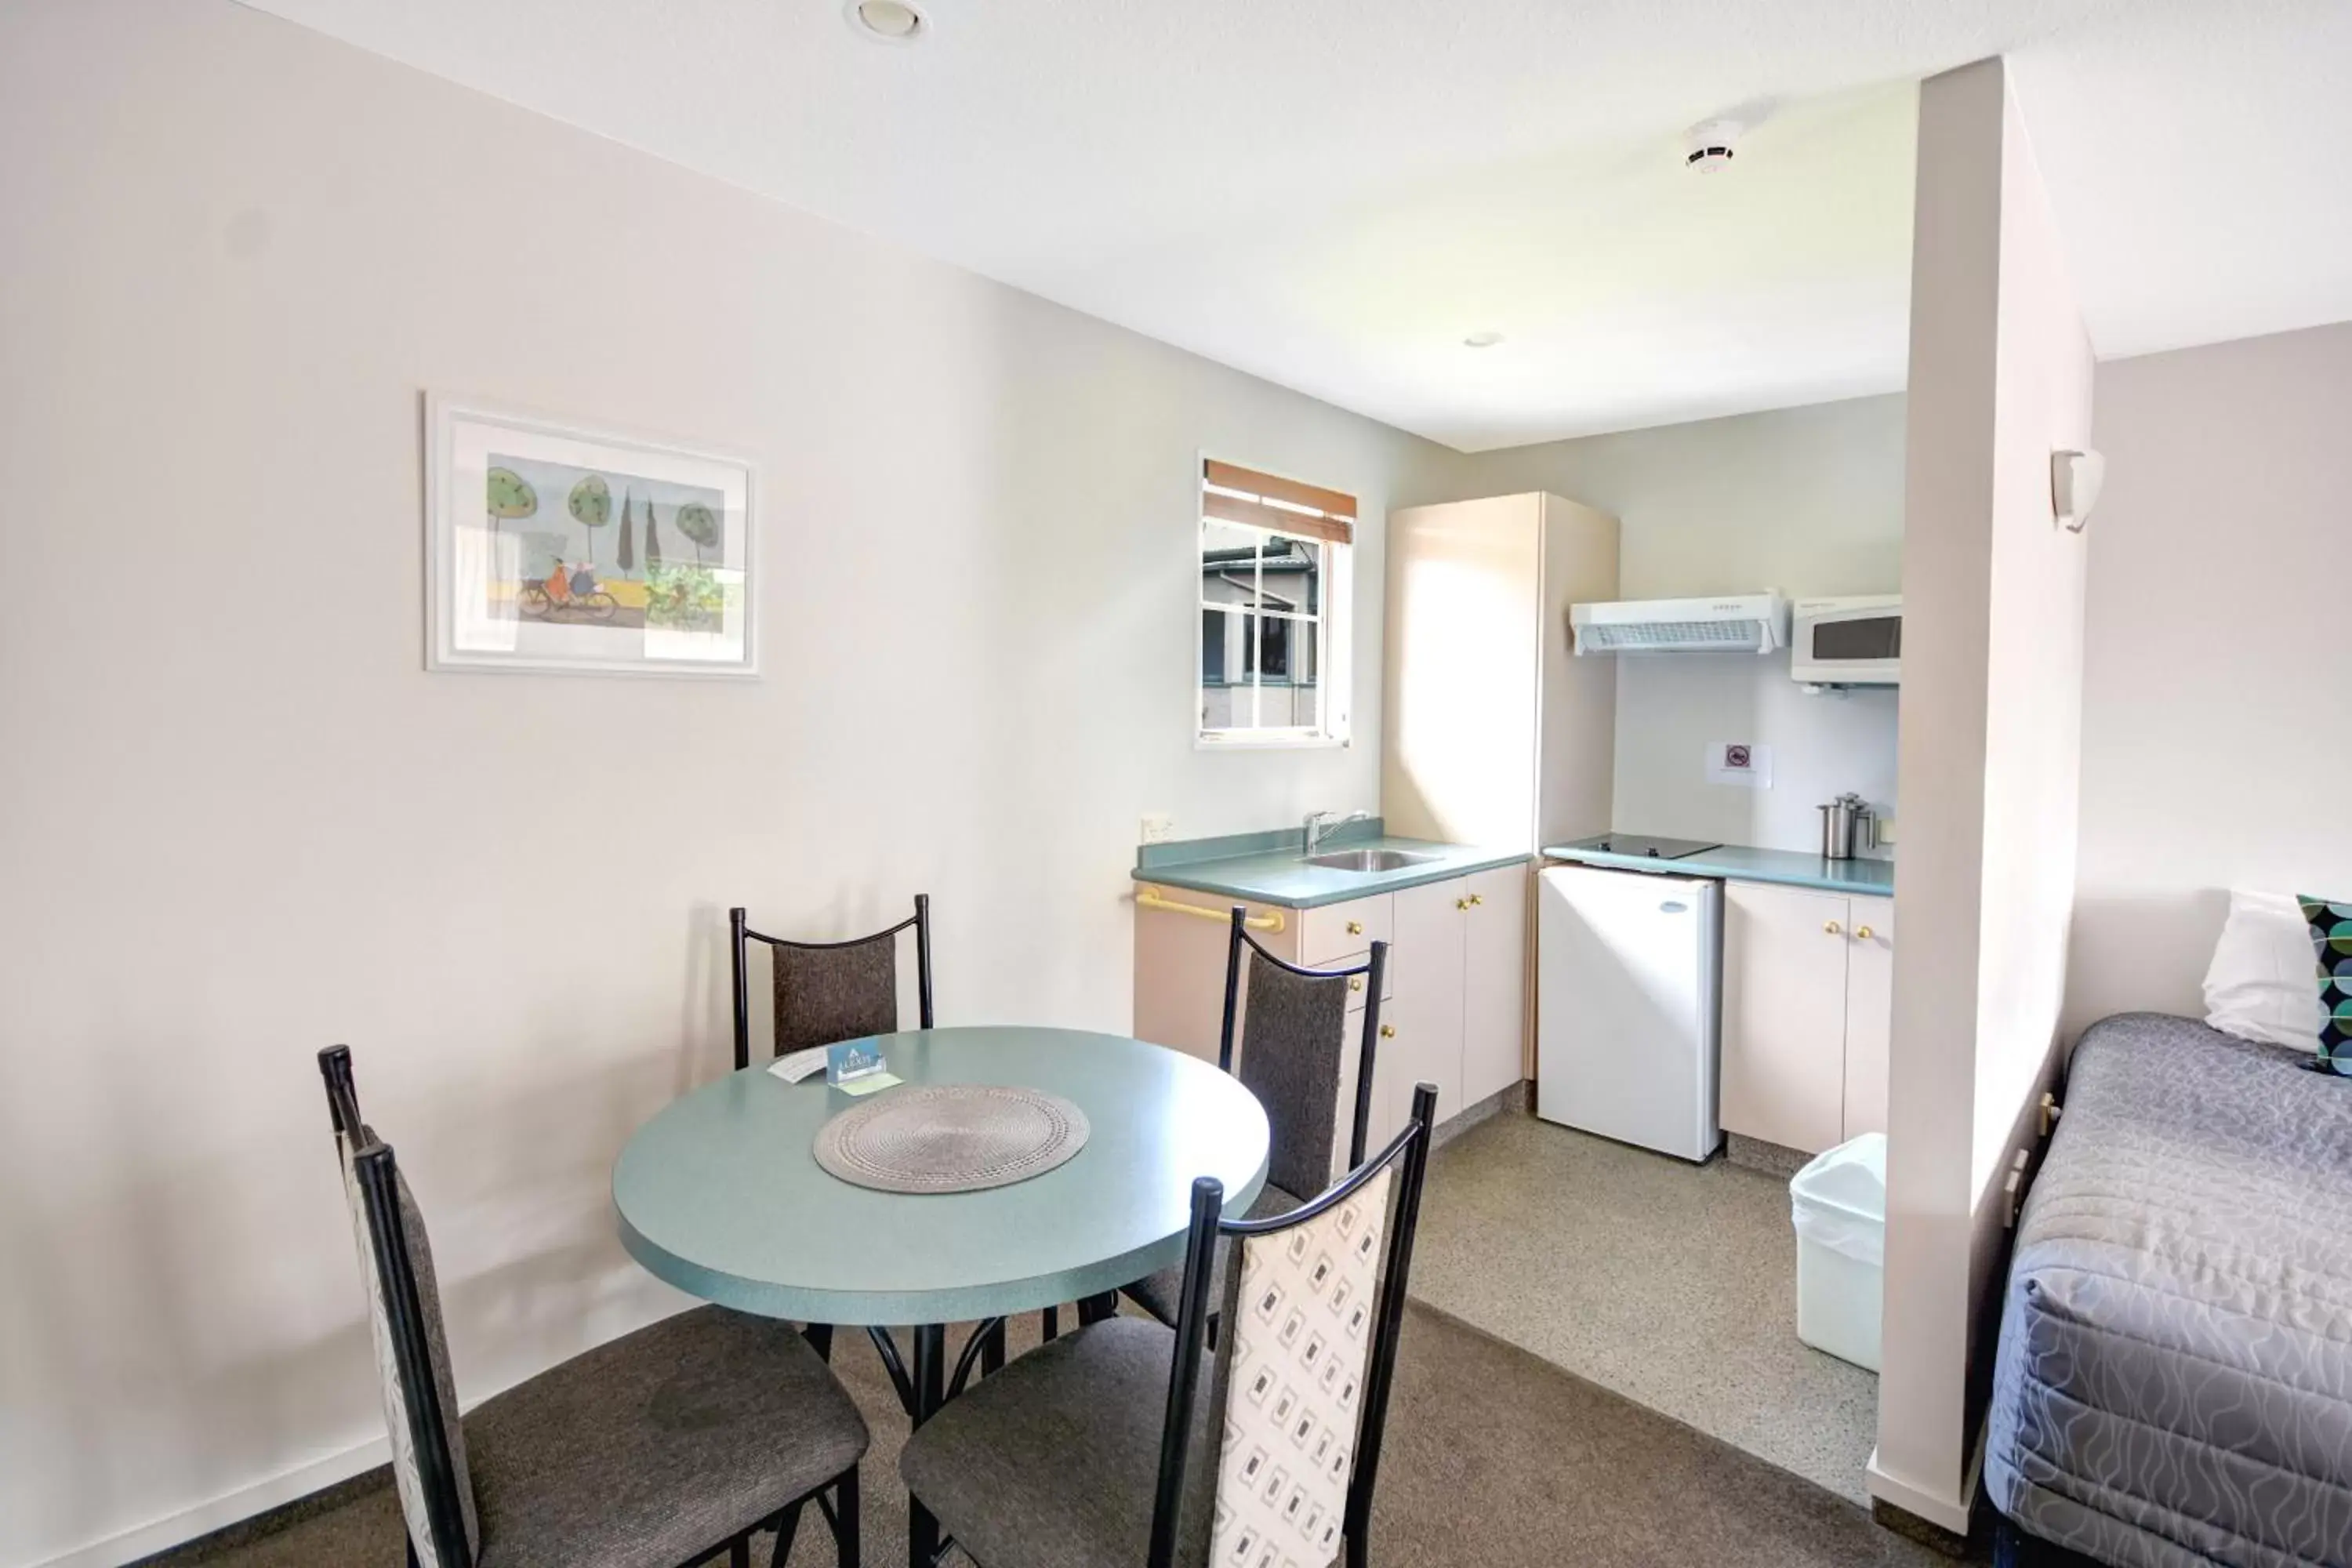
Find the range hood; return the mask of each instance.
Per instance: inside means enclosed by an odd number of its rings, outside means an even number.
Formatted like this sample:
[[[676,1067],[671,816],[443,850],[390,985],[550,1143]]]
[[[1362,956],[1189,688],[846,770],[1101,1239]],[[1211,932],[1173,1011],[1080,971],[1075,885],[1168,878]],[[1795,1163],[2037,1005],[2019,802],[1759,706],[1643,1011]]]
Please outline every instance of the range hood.
[[[1570,616],[1575,653],[1580,656],[1639,651],[1743,651],[1764,655],[1787,645],[1790,626],[1790,603],[1776,591],[1760,594],[1572,605]]]

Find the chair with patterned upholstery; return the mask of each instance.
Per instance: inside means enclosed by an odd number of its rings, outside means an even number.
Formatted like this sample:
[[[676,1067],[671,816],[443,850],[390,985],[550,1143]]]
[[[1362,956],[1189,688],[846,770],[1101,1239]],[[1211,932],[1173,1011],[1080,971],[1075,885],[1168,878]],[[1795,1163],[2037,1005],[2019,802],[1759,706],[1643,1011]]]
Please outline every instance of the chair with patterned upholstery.
[[[1220,1070],[1234,1072],[1240,1026],[1240,1079],[1264,1106],[1269,1121],[1271,1143],[1267,1183],[1246,1216],[1258,1219],[1293,1209],[1329,1181],[1337,1142],[1349,998],[1360,993],[1364,998],[1345,1170],[1356,1168],[1365,1156],[1388,943],[1373,941],[1367,962],[1343,969],[1319,970],[1297,966],[1269,953],[1246,929],[1247,909],[1237,905],[1232,910],[1219,1058]],[[1181,1269],[1171,1268],[1124,1287],[1124,1293],[1164,1324],[1174,1325],[1181,1298]],[[1244,963],[1247,966],[1246,1004],[1240,1001]],[[1209,1336],[1214,1344],[1218,1321],[1213,1310]],[[1213,1286],[1212,1301],[1223,1298]]]
[[[908,1438],[899,1468],[912,1493],[981,1568],[1120,1568],[1344,1562],[1362,1567],[1437,1091],[1419,1084],[1408,1125],[1384,1150],[1316,1198],[1280,1216],[1223,1219],[1218,1183],[1197,1181],[1176,1327],[1121,1316],[1087,1326],[1024,1356],[946,1406]],[[1213,1258],[1222,1240],[1234,1253],[1223,1280],[1222,1344],[1205,1352]],[[1208,1398],[1198,1397],[1204,1354],[1212,1360]]]
[[[773,974],[773,1056],[782,1057],[801,1049],[900,1030],[897,958],[898,938],[911,927],[916,940],[919,1028],[934,1026],[928,895],[918,894],[912,916],[877,933],[844,941],[815,942],[795,941],[751,930],[742,907],[730,910],[735,1068],[740,1070],[751,1065],[748,943],[756,941],[770,947]]]
[[[748,1564],[751,1536],[772,1523],[785,1542],[811,1500],[832,1526],[843,1568],[859,1563],[858,1468],[869,1435],[859,1411],[813,1348],[791,1325],[709,1307],[683,1312],[585,1352],[483,1402],[461,1418],[432,1257],[421,1215],[390,1147],[361,1119],[347,1047],[319,1053],[359,1252],[411,1568],[676,1568],[726,1550],[736,1565]]]

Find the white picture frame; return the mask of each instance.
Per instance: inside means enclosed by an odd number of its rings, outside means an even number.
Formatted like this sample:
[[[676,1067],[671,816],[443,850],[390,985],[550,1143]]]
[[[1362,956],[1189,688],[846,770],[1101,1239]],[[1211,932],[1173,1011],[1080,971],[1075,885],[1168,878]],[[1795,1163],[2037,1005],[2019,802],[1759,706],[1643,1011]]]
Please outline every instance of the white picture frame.
[[[428,393],[425,401],[426,664],[427,669],[743,679],[758,676],[757,600],[759,466],[750,458],[475,400]]]

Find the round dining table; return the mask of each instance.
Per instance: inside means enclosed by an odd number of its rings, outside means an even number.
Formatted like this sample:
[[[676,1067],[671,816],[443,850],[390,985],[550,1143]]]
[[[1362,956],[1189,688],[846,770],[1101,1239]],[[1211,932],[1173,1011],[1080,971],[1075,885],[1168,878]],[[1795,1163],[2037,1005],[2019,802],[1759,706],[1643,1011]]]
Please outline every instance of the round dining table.
[[[1264,1109],[1241,1083],[1199,1058],[1125,1037],[1057,1028],[998,1026],[905,1031],[874,1038],[889,1071],[910,1084],[1013,1086],[1060,1095],[1086,1114],[1090,1135],[1076,1155],[1055,1168],[1008,1185],[953,1194],[908,1194],[856,1186],[826,1172],[812,1152],[819,1129],[836,1114],[870,1100],[828,1085],[821,1073],[794,1085],[757,1065],[689,1092],[662,1110],[629,1138],[614,1168],[613,1194],[623,1246],[649,1272],[688,1293],[739,1310],[823,1326],[867,1328],[914,1426],[929,1418],[977,1365],[983,1376],[1002,1363],[1003,1317],[1080,1302],[1082,1321],[1120,1287],[1183,1260],[1193,1180],[1207,1175],[1223,1183],[1227,1212],[1244,1213],[1264,1185],[1270,1132]],[[938,1548],[937,1526],[918,1504],[910,1521],[910,1562],[927,1568]],[[951,1377],[946,1361],[945,1325],[978,1321]],[[889,1326],[911,1329],[912,1366],[899,1353]],[[812,1330],[822,1349],[830,1332]]]

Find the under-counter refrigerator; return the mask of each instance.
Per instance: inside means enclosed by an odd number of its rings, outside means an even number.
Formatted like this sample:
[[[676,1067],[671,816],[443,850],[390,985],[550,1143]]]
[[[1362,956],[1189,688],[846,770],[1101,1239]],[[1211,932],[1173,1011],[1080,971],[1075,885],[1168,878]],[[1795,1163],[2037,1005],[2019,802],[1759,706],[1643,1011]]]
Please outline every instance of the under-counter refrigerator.
[[[1717,1103],[1721,910],[1720,884],[1711,879],[1556,865],[1538,875],[1537,1020],[1538,1051],[1537,1112],[1543,1119],[1696,1162],[1711,1157],[1720,1141]]]

